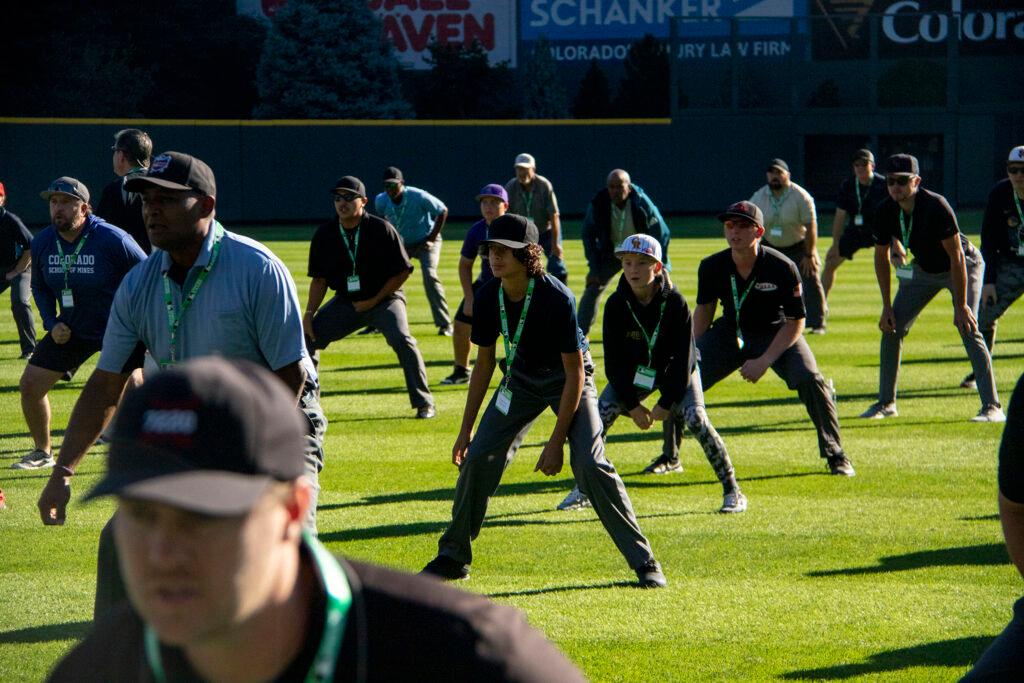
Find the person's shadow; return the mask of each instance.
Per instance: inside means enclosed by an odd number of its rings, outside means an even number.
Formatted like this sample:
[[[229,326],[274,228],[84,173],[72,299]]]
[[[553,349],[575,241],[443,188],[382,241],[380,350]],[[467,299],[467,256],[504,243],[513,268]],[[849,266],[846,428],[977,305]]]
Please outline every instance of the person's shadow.
[[[940,641],[880,652],[869,656],[867,660],[859,663],[850,663],[811,669],[791,671],[784,674],[780,677],[789,680],[809,679],[814,680],[835,680],[897,672],[915,667],[938,667],[965,668],[973,665],[996,636],[972,636]]]

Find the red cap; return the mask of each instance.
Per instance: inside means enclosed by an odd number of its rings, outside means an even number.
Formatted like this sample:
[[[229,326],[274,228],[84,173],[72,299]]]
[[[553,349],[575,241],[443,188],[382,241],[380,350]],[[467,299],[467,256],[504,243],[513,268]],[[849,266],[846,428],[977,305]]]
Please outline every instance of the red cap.
[[[2,182],[0,182],[0,196],[5,196],[5,190],[4,186]]]

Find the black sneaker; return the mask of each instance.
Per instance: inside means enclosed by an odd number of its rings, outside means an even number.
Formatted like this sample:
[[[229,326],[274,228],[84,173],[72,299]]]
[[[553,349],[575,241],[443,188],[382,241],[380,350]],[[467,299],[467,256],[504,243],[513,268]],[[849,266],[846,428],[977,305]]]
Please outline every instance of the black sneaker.
[[[851,462],[844,454],[827,457],[827,463],[831,474],[843,476],[852,477],[856,474]]]
[[[683,467],[678,458],[673,458],[663,454],[653,460],[648,466],[644,468],[643,473],[648,474],[656,474],[660,475],[675,472],[683,472]]]
[[[368,326],[363,329],[357,333],[357,336],[375,334],[380,333],[378,329],[372,326]]]
[[[964,377],[964,378],[960,384],[960,388],[971,389],[976,389],[976,380],[975,375],[973,372]]]
[[[420,574],[433,576],[443,580],[451,581],[468,579],[469,575],[469,565],[464,564],[448,556],[443,555],[439,555],[432,560],[421,570]]]
[[[653,557],[635,570],[640,588],[662,588],[667,586],[667,581],[661,569],[660,564]]]
[[[436,410],[432,405],[428,405],[417,408],[416,419],[433,419],[436,415]]]
[[[456,366],[451,374],[439,383],[443,385],[455,385],[468,384],[470,377],[470,375],[467,369],[459,366]]]

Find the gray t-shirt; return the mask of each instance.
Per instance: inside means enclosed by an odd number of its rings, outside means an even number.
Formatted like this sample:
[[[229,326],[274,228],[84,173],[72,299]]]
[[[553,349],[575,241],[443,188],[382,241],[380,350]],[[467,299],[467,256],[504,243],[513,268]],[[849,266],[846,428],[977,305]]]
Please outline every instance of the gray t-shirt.
[[[550,217],[559,212],[556,196],[549,180],[542,176],[536,174],[528,193],[515,177],[506,183],[505,188],[509,196],[509,213],[525,216],[532,219],[541,233],[550,229]]]

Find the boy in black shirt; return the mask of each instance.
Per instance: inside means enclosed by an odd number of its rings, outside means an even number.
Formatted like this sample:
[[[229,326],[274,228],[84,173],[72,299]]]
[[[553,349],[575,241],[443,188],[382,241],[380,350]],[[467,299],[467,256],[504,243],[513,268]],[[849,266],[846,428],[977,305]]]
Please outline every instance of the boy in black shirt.
[[[725,238],[731,247],[704,259],[699,266],[697,304],[694,315],[694,334],[700,354],[700,375],[704,387],[709,388],[738,369],[744,379],[752,383],[758,382],[770,366],[791,390],[796,390],[817,430],[820,456],[825,459],[832,474],[854,477],[855,471],[842,449],[835,405],[810,349],[802,337],[805,313],[801,292],[801,278],[794,263],[777,251],[760,244],[764,231],[762,210],[751,202],[741,200],[717,216],[724,224]],[[711,325],[719,300],[723,305],[723,315]]]
[[[397,355],[403,370],[411,404],[420,419],[431,419],[436,415],[427,380],[424,362],[408,326],[405,297],[401,287],[413,269],[398,233],[388,222],[365,212],[366,196],[364,184],[353,176],[345,176],[335,183],[332,193],[338,218],[318,227],[311,241],[308,274],[312,279],[303,322],[308,347],[316,360],[319,350],[367,325],[371,325],[381,331]],[[336,291],[335,296],[320,309],[328,288]]]
[[[878,208],[875,223],[875,271],[882,298],[879,388],[878,401],[861,414],[862,418],[881,419],[898,415],[895,400],[903,339],[925,306],[944,288],[952,292],[954,321],[972,364],[982,405],[973,422],[1004,422],[1005,418],[1000,405],[992,371],[990,356],[976,323],[984,262],[979,253],[959,230],[954,212],[942,196],[921,188],[918,161],[912,155],[898,154],[888,158],[885,166],[889,197]],[[895,300],[891,300],[890,251],[894,237],[915,257],[912,265],[897,259],[896,275],[900,285]]]
[[[488,255],[494,278],[481,287],[474,300],[472,341],[479,349],[471,376],[462,426],[452,450],[452,462],[460,469],[450,525],[440,540],[438,555],[422,571],[449,580],[468,578],[472,555],[471,542],[479,533],[489,501],[515,451],[514,441],[547,408],[553,409],[558,419],[534,469],[552,477],[563,468],[564,442],[569,439],[571,469],[583,492],[588,495],[602,524],[637,575],[641,587],[664,587],[666,580],[639,525],[623,483],[612,464],[605,457],[588,344],[576,321],[575,299],[563,283],[543,272],[536,225],[520,215],[504,214],[488,226]],[[495,344],[500,333],[505,343],[504,377],[484,412],[475,435],[472,430],[495,368]]]
[[[0,281],[0,293],[10,287],[11,308],[18,332],[22,360],[31,357],[36,345],[36,331],[31,305],[31,246],[32,235],[19,217],[5,209],[6,197],[4,184],[0,182],[0,273],[3,277]]]

